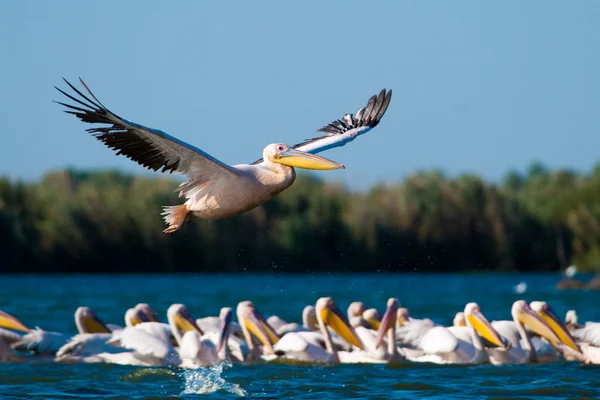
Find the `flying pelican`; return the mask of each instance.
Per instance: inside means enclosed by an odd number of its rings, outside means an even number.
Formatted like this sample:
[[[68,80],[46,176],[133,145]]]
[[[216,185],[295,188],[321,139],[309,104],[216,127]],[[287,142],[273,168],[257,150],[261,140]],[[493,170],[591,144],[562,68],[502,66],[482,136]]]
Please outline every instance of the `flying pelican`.
[[[545,321],[541,319],[539,315],[529,307],[524,300],[518,300],[513,303],[511,310],[512,321],[492,321],[492,327],[498,331],[511,345],[509,348],[487,348],[491,363],[495,365],[512,364],[526,364],[538,361],[539,356],[527,330],[526,327],[533,332],[557,344],[559,339]]]
[[[79,95],[79,99],[56,87],[63,94],[79,105],[56,102],[70,109],[64,112],[77,116],[82,122],[109,125],[86,130],[108,147],[147,168],[155,171],[162,168],[162,172],[187,174],[188,180],[177,187],[181,197],[186,197],[187,201],[182,205],[164,207],[162,215],[168,226],[163,232],[169,233],[177,231],[192,216],[211,220],[229,217],[246,212],[273,198],[296,180],[294,167],[307,169],[322,170],[345,168],[344,166],[314,154],[335,147],[342,146],[377,126],[387,109],[391,99],[392,91],[382,90],[378,96],[372,96],[365,107],[358,110],[355,115],[349,114],[317,130],[326,134],[292,146],[280,143],[271,144],[264,148],[262,159],[250,164],[229,166],[201,150],[161,131],[143,126],[120,117],[109,110],[98,100],[81,79],[81,83],[93,101],[65,79],[68,86]]]

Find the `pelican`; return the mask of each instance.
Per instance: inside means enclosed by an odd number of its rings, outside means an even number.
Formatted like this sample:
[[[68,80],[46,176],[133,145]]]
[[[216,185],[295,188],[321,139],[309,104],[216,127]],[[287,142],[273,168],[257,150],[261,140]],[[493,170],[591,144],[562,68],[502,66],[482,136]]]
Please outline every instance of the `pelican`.
[[[132,351],[115,354],[105,353],[99,354],[98,358],[105,362],[126,365],[149,366],[178,366],[186,368],[196,368],[200,366],[209,366],[224,360],[225,356],[221,357],[219,353],[226,343],[231,319],[231,309],[224,309],[220,316],[223,320],[223,332],[215,338],[210,338],[200,329],[183,304],[173,304],[167,311],[168,324],[166,329],[165,324],[154,322],[144,322],[117,332],[107,341],[108,344],[124,348]],[[178,345],[178,350],[173,347],[170,335],[174,336]]]
[[[278,342],[280,338],[275,331],[264,318],[251,301],[243,301],[238,304],[236,311],[239,325],[242,329],[249,353],[244,361],[247,362],[255,362],[260,360],[262,356],[269,356],[274,354],[273,345]],[[258,339],[255,342],[254,338]]]
[[[531,303],[531,308],[535,310],[548,324],[560,339],[564,346],[558,346],[558,350],[562,352],[565,357],[570,360],[578,360],[590,364],[600,364],[600,328],[600,324],[588,323],[582,328],[573,330],[571,333],[556,316],[550,306],[545,301],[535,301]]]
[[[104,361],[96,356],[101,353],[115,353],[124,352],[125,349],[113,345],[107,341],[112,338],[114,333],[120,332],[128,328],[122,328],[113,330],[98,317],[95,312],[87,307],[79,307],[75,314],[75,318],[76,324],[80,333],[72,337],[64,345],[60,347],[56,353],[56,361],[65,362],[99,362]],[[133,308],[126,311],[126,325],[134,326],[148,321],[146,315],[138,309]],[[81,318],[81,315],[86,315],[88,318]]]
[[[13,348],[19,351],[29,351],[35,354],[56,354],[62,346],[66,345],[69,339],[67,336],[59,332],[52,332],[46,331],[38,327],[31,329],[26,326],[14,317],[0,311],[0,326],[21,331],[26,333],[11,345]],[[80,334],[105,333],[111,331],[103,321],[101,321],[94,311],[88,307],[78,307],[74,314],[76,326]],[[6,317],[14,325],[6,324]]]
[[[335,147],[342,146],[377,126],[387,109],[393,92],[384,90],[370,98],[367,105],[357,111],[355,115],[349,114],[319,129],[325,135],[308,140],[293,146],[280,143],[267,145],[263,151],[263,158],[252,163],[230,166],[218,160],[207,153],[162,131],[146,127],[127,120],[108,110],[95,96],[80,77],[80,81],[92,100],[63,78],[66,83],[80,98],[75,97],[56,87],[61,93],[79,105],[56,102],[68,108],[65,112],[74,115],[84,122],[109,126],[91,128],[87,130],[108,147],[149,169],[156,171],[162,168],[162,172],[187,174],[188,180],[178,187],[179,195],[188,199],[184,204],[164,207],[162,215],[168,226],[163,232],[168,233],[176,232],[191,216],[212,220],[230,217],[246,212],[273,198],[292,184],[295,179],[294,167],[316,170],[344,169],[343,165],[314,154]]]
[[[302,317],[302,325],[294,322],[289,323],[279,317],[274,315],[269,317],[267,320],[268,324],[275,329],[276,333],[281,337],[290,332],[309,332],[318,329],[318,320],[317,322],[315,307],[311,305],[307,305],[303,310]]]
[[[419,347],[425,354],[421,356],[413,357],[406,355],[411,361],[424,362],[431,362],[441,364],[477,364],[490,362],[480,335],[492,344],[505,349],[510,345],[498,334],[485,317],[476,303],[468,303],[465,307],[464,313],[467,326],[446,328],[442,326],[436,326],[430,329],[424,334],[419,343]],[[456,331],[460,328],[467,330],[469,334],[469,341],[460,339],[465,335]]]
[[[378,330],[380,326],[381,321],[381,317],[377,309],[372,308],[364,311],[362,315],[362,316],[366,322],[367,321],[372,328],[374,330]],[[395,318],[390,320],[395,322]],[[396,315],[393,316],[396,317]]]
[[[512,364],[526,364],[538,361],[539,355],[526,329],[526,327],[535,333],[546,338],[558,345],[559,339],[545,321],[541,319],[539,315],[531,309],[524,300],[518,300],[513,303],[511,310],[511,315],[514,321],[492,321],[492,327],[498,331],[511,345],[509,348],[488,348],[487,351],[490,358],[490,362],[495,365]]]
[[[341,337],[352,345],[360,349],[365,349],[356,333],[335,303],[330,297],[322,297],[316,303],[315,309],[319,327],[321,332],[290,332],[283,336],[273,347],[274,353],[280,359],[301,361],[315,363],[338,363],[342,361],[342,353],[348,353],[343,351],[338,351],[332,340],[328,327],[330,327]],[[273,355],[262,357],[267,360],[271,360],[275,358]]]

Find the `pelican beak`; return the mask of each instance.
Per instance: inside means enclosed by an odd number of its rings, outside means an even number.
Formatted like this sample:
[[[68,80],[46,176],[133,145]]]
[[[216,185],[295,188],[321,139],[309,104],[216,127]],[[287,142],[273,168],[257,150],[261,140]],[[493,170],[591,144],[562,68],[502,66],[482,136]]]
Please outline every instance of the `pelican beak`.
[[[363,350],[364,350],[364,346],[349,323],[346,318],[337,306],[328,305],[320,310],[320,315],[323,323],[329,326],[342,338],[347,342]]]
[[[31,330],[16,318],[0,310],[0,326],[9,329],[11,329],[29,333]]]
[[[385,334],[388,331],[393,327],[396,321],[394,320],[397,315],[397,306],[391,305],[393,306],[388,306],[380,323],[378,328],[375,345],[375,348],[378,349],[382,342]]]
[[[173,317],[175,325],[177,326],[177,328],[184,332],[192,331],[196,331],[203,335],[204,333],[197,324],[195,320],[191,316],[188,312],[180,312]]]
[[[261,343],[270,351],[272,352],[273,350],[272,346],[279,340],[278,336],[264,318],[260,312],[253,308],[247,311],[241,322],[245,326],[248,331],[258,338]]]
[[[83,324],[88,333],[111,333],[111,330],[107,326],[98,316],[94,314],[95,315],[83,317]]]
[[[468,321],[478,333],[480,335],[486,340],[492,344],[496,346],[506,350],[510,348],[510,342],[500,335],[492,326],[479,309],[476,309],[464,316]]]
[[[345,169],[345,166],[328,159],[291,148],[277,155],[276,158],[271,158],[271,161],[288,166],[301,168],[305,169],[320,170]]]
[[[232,320],[233,319],[231,310],[229,312],[225,314],[221,321],[221,332],[219,338],[217,349],[217,353],[219,353],[223,348],[226,344]]]
[[[574,350],[578,352],[582,352],[579,347],[571,335],[560,320],[555,315],[550,307],[545,303],[541,310],[538,312],[541,317],[551,329],[555,335],[559,338],[562,343]]]
[[[517,318],[526,326],[532,331],[541,336],[549,340],[556,348],[560,343],[560,339],[551,328],[550,325],[526,304],[525,304],[521,312],[517,313]]]
[[[151,312],[153,313],[145,314],[148,320],[148,322],[160,322],[156,313],[155,312]]]

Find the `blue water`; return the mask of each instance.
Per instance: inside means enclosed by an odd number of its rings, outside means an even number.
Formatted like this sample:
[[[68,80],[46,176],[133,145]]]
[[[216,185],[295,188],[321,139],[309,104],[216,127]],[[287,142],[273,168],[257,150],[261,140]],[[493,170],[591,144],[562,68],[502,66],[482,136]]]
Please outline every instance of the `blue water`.
[[[105,322],[123,325],[124,310],[140,302],[150,303],[164,320],[167,307],[173,303],[184,303],[196,318],[218,314],[222,306],[235,307],[240,300],[252,300],[265,316],[276,314],[287,320],[299,321],[303,306],[314,303],[320,296],[331,296],[344,312],[351,301],[359,300],[383,312],[387,298],[394,296],[416,317],[427,317],[449,326],[456,312],[462,310],[467,302],[476,301],[489,320],[510,318],[510,308],[515,299],[546,300],[562,319],[567,309],[576,309],[581,320],[600,320],[600,291],[557,291],[554,286],[559,279],[559,275],[441,274],[413,275],[374,274],[330,275],[248,275],[100,276],[37,276],[1,277],[0,308],[29,325],[72,334],[77,332],[72,315],[79,305],[91,306]],[[405,364],[394,368],[380,365],[293,366],[287,365],[220,366],[194,371],[164,368],[142,368],[95,364],[66,365],[41,361],[19,364],[0,364],[0,398],[189,398],[202,396],[212,398],[291,398],[310,399],[333,398],[419,398],[424,396],[442,398],[596,398],[600,397],[600,367],[563,362],[553,364],[518,366],[445,366]],[[520,294],[514,289],[521,281],[527,284],[526,292]]]

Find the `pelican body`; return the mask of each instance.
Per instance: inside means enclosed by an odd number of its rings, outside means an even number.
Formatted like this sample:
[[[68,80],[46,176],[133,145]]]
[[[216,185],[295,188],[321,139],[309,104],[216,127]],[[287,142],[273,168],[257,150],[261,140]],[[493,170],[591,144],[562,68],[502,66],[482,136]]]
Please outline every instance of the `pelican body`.
[[[251,164],[227,165],[203,151],[161,131],[143,126],[120,117],[109,110],[97,99],[84,82],[79,79],[92,100],[65,80],[69,87],[81,97],[77,98],[56,87],[62,93],[78,105],[58,103],[68,108],[67,113],[74,115],[84,122],[109,126],[91,128],[87,130],[108,147],[149,169],[156,171],[185,174],[189,179],[178,187],[179,196],[188,199],[184,204],[164,207],[163,217],[168,226],[164,233],[176,232],[192,215],[202,219],[216,220],[245,213],[270,200],[293,184],[296,176],[294,167],[315,170],[327,170],[345,168],[342,164],[314,155],[329,148],[341,146],[372,129],[378,124],[388,107],[392,92],[384,89],[376,96],[371,97],[366,107],[360,108],[355,115],[348,114],[318,130],[326,135],[291,146],[282,143],[270,144],[263,149],[263,158]]]

